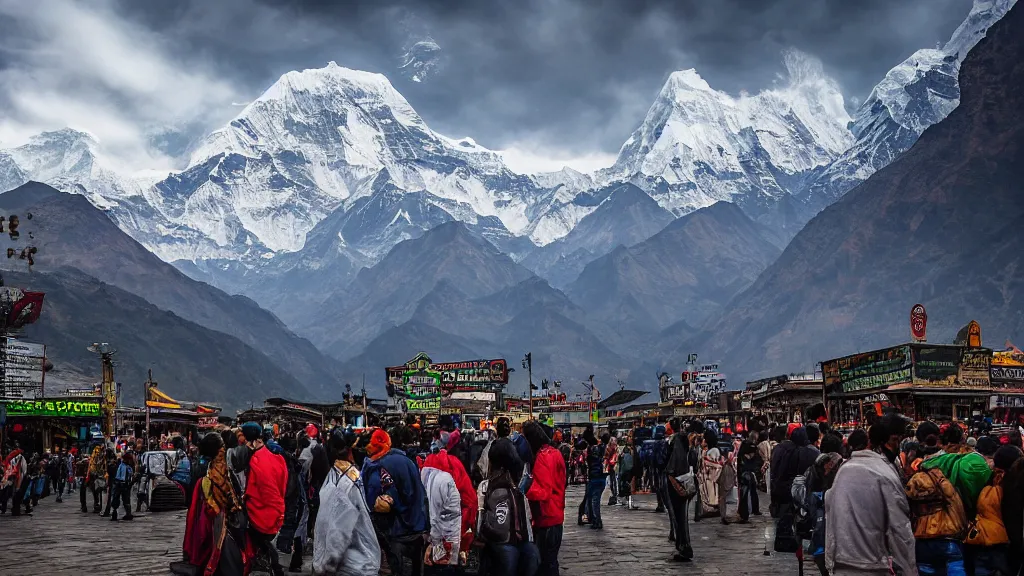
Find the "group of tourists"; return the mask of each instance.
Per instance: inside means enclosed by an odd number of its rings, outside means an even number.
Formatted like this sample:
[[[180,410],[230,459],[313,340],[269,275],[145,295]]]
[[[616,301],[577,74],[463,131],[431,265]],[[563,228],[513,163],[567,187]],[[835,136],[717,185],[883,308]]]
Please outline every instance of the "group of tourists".
[[[0,515],[6,514],[9,507],[13,516],[31,516],[33,508],[39,505],[40,500],[55,494],[56,503],[62,502],[65,492],[70,495],[76,487],[76,480],[73,474],[77,449],[62,453],[61,449],[26,455],[15,442],[0,455],[3,463],[0,473]]]
[[[392,574],[458,574],[469,563],[471,550],[476,550],[480,574],[527,576],[557,576],[564,515],[566,479],[566,462],[549,428],[531,420],[514,432],[508,418],[499,418],[494,428],[472,438],[464,438],[456,423],[446,416],[429,432],[412,416],[394,426],[360,431],[339,427],[320,432],[315,425],[278,435],[254,422],[245,423],[237,430],[203,436],[198,445],[200,456],[210,460],[204,474],[195,485],[186,522],[182,561],[171,564],[174,573],[246,574],[262,561],[274,575],[285,573],[278,552],[291,553],[290,571],[302,571],[306,543],[311,541],[313,574],[376,575],[384,563]]]
[[[135,451],[128,449],[117,455],[112,447],[96,444],[90,454],[80,454],[76,446],[62,452],[60,448],[27,457],[15,442],[3,455],[3,470],[0,485],[0,514],[6,514],[9,507],[13,517],[29,516],[40,501],[54,494],[56,503],[63,503],[63,496],[79,491],[81,512],[88,513],[87,501],[90,494],[93,502],[93,512],[117,522],[119,508],[123,505],[125,512],[123,520],[133,520],[129,493],[131,484],[136,481],[136,468]]]

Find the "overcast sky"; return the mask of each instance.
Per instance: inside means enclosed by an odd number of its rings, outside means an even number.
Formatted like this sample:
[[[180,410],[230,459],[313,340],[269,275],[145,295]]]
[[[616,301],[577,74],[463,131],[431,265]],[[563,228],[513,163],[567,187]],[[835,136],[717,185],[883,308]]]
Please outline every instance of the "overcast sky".
[[[670,72],[693,67],[715,88],[734,94],[770,88],[782,70],[782,51],[792,47],[821,59],[826,73],[839,82],[851,111],[886,71],[918,49],[943,44],[970,9],[971,0],[665,0],[406,0],[402,1],[180,0],[0,0],[0,147],[18,143],[34,132],[68,126],[88,130],[133,168],[167,167],[191,137],[222,125],[287,70],[323,67],[328,61],[385,74],[434,130],[452,137],[470,136],[491,149],[508,150],[513,168],[555,169],[563,162],[585,170],[607,164],[641,120]],[[438,70],[422,82],[413,82],[400,70],[402,52],[416,41],[430,38],[441,48]]]

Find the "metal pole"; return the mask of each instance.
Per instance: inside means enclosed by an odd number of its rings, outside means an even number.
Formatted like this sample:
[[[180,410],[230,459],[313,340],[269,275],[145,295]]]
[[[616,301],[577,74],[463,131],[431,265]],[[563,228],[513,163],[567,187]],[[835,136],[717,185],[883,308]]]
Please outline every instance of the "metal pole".
[[[533,418],[533,413],[532,392],[533,388],[532,381],[532,353],[527,353],[526,358],[527,362],[528,374],[528,381],[529,403],[529,419],[532,420]]]
[[[144,384],[144,394],[145,416],[145,444],[144,449],[149,451],[150,435],[150,419],[151,413],[149,405],[148,406],[149,393],[152,383],[152,372],[149,368],[147,380]]]
[[[365,372],[362,376],[362,388],[361,392],[362,396],[362,403],[364,419],[363,424],[364,428],[368,427],[367,402],[365,386]]]

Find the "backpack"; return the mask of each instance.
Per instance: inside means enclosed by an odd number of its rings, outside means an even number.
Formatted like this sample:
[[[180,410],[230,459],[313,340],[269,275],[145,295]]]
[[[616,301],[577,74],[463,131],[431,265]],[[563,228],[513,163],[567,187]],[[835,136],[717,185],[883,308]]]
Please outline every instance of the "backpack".
[[[646,466],[659,471],[663,470],[667,464],[669,453],[669,444],[665,439],[658,440],[645,440],[641,446],[641,462]]]
[[[486,543],[516,544],[530,541],[529,524],[526,513],[527,502],[523,494],[507,475],[489,481],[484,497],[484,506],[481,512],[479,537]]]
[[[627,476],[633,471],[633,456],[630,450],[626,449],[619,457],[619,465],[620,475]]]
[[[804,474],[798,475],[794,478],[791,490],[794,508],[794,529],[797,535],[804,539],[809,539],[816,523],[820,500],[812,489],[816,482],[816,466],[811,466]]]
[[[191,469],[192,468],[190,459],[186,456],[182,456],[178,462],[174,471],[171,475],[171,479],[181,484],[189,484],[192,478]]]
[[[19,483],[18,482],[20,477],[20,463],[24,460],[23,456],[19,454],[10,460],[3,472],[3,480],[0,484],[0,487],[4,487],[9,485],[13,486]]]

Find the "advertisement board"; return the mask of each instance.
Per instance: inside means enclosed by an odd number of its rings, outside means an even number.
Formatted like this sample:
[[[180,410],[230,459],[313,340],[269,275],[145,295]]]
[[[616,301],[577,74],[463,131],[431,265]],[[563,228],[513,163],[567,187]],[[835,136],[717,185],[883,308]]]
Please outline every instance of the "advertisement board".
[[[913,348],[913,354],[914,382],[915,386],[925,386],[948,387],[955,385],[958,373],[961,356],[961,348],[950,346],[922,346]]]
[[[991,351],[983,348],[963,349],[958,375],[958,382],[960,387],[973,388],[987,388],[991,387],[990,374],[992,355]]]
[[[822,362],[822,371],[826,386],[835,392],[854,392],[882,388],[895,384],[909,382],[911,378],[911,355],[909,346],[904,345]]]
[[[8,417],[29,416],[72,417],[101,417],[101,412],[99,400],[58,400],[42,399],[40,400],[9,400],[4,403]]]

